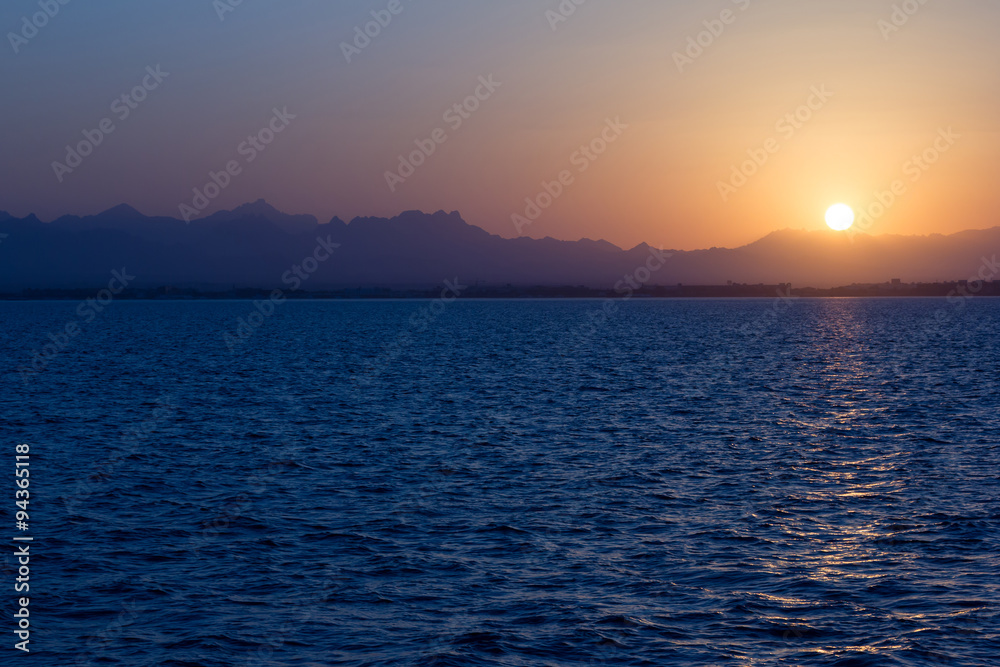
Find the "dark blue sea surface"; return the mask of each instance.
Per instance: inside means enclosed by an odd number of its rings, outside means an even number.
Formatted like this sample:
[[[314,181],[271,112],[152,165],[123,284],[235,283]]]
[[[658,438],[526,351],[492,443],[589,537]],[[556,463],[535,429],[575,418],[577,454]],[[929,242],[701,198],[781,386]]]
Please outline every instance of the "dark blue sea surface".
[[[925,299],[758,300],[286,302],[264,319],[250,302],[116,302],[88,322],[71,302],[0,302],[0,414],[7,481],[0,482],[0,519],[14,536],[14,445],[31,444],[31,664],[51,666],[452,665],[813,665],[1000,665],[1000,301]],[[6,548],[2,664],[19,664],[13,629],[15,558]],[[34,357],[71,322],[80,332]]]

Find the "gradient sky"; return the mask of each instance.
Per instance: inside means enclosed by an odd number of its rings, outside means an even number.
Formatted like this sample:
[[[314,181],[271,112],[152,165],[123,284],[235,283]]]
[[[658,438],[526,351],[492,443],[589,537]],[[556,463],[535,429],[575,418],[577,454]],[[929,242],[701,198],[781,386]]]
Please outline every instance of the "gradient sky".
[[[205,213],[264,198],[283,211],[349,219],[357,215],[391,216],[408,209],[461,211],[467,221],[506,237],[519,235],[511,218],[564,169],[573,171],[573,183],[522,233],[533,237],[603,238],[628,248],[642,241],[679,249],[743,245],[779,228],[822,228],[825,208],[839,200],[863,209],[898,179],[906,190],[871,226],[871,233],[944,233],[998,225],[1000,156],[1000,4],[993,0],[928,0],[897,32],[884,29],[899,1],[881,0],[588,0],[554,30],[549,21],[560,0],[401,0],[403,11],[348,64],[340,46],[390,0],[339,2],[312,0],[244,0],[221,20],[214,0],[69,2],[15,53],[8,34],[22,31],[22,17],[39,11],[38,0],[6,0],[0,8],[3,108],[0,135],[0,208],[19,216],[33,212],[46,221],[66,213],[92,214],[126,201],[147,214],[176,216],[197,187],[235,158],[242,170]],[[105,117],[114,120],[115,130],[60,184],[51,165]],[[384,175],[438,127],[449,137],[407,181],[390,192]],[[252,163],[238,153],[238,146],[282,108],[297,117]],[[139,84],[151,64],[170,74],[125,120],[118,121],[110,103]],[[491,75],[502,85],[455,131],[444,121],[443,112],[476,91],[479,77]],[[583,173],[571,161],[575,151],[600,135],[609,117],[629,126]],[[681,73],[674,57],[727,8],[733,21]],[[773,137],[767,162],[724,202],[717,184]],[[775,123],[807,102],[815,85],[834,93],[793,133]],[[910,159],[933,147],[940,129],[960,135],[932,166],[914,171]]]

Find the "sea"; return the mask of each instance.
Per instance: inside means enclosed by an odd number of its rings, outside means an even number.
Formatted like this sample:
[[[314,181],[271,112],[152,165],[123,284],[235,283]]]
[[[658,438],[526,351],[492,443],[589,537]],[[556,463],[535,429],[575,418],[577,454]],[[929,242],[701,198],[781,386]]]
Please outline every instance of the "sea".
[[[239,301],[0,301],[0,512],[4,538],[0,664],[60,666],[594,666],[987,666],[1000,664],[1000,303],[995,299],[799,299],[767,299]]]

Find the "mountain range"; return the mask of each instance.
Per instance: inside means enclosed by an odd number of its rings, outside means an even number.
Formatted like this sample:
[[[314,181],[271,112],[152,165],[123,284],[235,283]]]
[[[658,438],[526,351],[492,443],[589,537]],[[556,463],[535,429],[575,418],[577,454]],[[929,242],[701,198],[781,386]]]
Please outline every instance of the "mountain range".
[[[287,272],[313,255],[317,247],[337,245],[329,259],[317,263],[301,289],[386,288],[430,287],[456,278],[466,284],[533,286],[582,286],[607,289],[646,265],[654,251],[646,243],[627,250],[601,240],[504,239],[465,222],[459,213],[409,211],[390,219],[359,216],[348,224],[337,217],[324,225],[311,215],[287,215],[261,200],[186,223],[171,217],[149,217],[124,204],[94,216],[67,216],[45,223],[33,215],[18,219],[0,210],[0,290],[89,288],[106,284],[111,271],[125,267],[140,287],[261,288],[287,287]],[[671,257],[645,281],[650,285],[778,284],[820,287],[890,281],[931,282],[974,278],[982,265],[1000,253],[1000,227],[946,235],[915,236],[847,234],[824,231],[782,230],[740,248],[669,252]]]

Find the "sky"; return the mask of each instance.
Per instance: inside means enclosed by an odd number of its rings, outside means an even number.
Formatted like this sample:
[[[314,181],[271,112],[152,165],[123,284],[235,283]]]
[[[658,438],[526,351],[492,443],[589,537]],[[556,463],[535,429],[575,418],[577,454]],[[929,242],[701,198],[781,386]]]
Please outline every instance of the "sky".
[[[6,0],[0,7],[0,111],[0,210],[50,220],[65,214],[89,215],[126,202],[148,215],[198,217],[262,198],[287,213],[309,213],[319,217],[392,216],[411,209],[459,211],[468,222],[505,237],[601,238],[627,248],[642,242],[679,249],[740,246],[783,228],[821,229],[826,208],[840,201],[869,214],[858,221],[871,234],[944,234],[999,225],[1000,193],[993,180],[1000,171],[1000,4],[992,0],[550,0],[294,0],[177,0],[155,3],[127,0]]]

